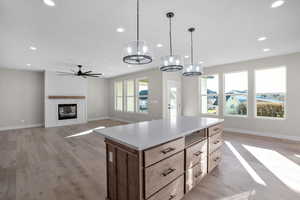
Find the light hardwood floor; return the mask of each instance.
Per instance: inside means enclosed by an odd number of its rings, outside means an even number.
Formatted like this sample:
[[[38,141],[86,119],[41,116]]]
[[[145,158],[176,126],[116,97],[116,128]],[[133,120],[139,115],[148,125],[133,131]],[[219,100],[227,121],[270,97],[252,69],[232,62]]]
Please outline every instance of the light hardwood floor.
[[[106,192],[105,157],[105,145],[102,137],[89,132],[93,128],[119,125],[123,123],[109,120],[102,120],[80,125],[44,129],[38,128],[25,129],[0,132],[0,200],[104,200]],[[185,196],[183,200],[244,200],[248,199],[267,200],[279,200],[283,199],[292,200],[300,200],[300,173],[296,174],[300,169],[300,143],[296,143],[261,137],[248,136],[239,134],[224,133],[226,142],[223,148],[223,160],[218,168],[203,179],[202,183]]]

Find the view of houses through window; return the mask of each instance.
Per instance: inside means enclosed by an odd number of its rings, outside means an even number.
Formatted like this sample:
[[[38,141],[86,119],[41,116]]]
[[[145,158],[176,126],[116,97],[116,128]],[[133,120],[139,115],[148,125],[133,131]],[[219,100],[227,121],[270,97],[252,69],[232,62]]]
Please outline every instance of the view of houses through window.
[[[218,113],[219,99],[219,95],[218,97],[219,91],[219,84],[218,75],[207,75],[209,76],[205,76],[201,77],[201,95],[202,109],[202,113],[205,114],[216,114]]]
[[[286,67],[276,67],[278,68],[273,68],[257,70],[255,72],[255,90],[256,116],[260,117],[264,117],[283,118],[285,117],[286,85]]]
[[[148,111],[149,92],[149,80],[147,79],[139,79],[141,80],[137,80],[137,112],[147,113]]]
[[[248,110],[248,72],[247,71],[243,72],[239,72],[227,73],[224,76],[224,96],[225,100],[224,105],[224,115],[226,115],[247,116]]]

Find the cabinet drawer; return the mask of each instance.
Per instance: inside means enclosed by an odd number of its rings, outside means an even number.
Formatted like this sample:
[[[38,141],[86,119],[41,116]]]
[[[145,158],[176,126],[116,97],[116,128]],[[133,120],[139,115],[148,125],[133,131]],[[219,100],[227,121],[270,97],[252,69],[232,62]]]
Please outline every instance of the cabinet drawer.
[[[183,151],[179,153],[174,155],[169,158],[162,161],[145,169],[145,197],[147,198],[149,197],[156,192],[184,173],[184,153]]]
[[[220,163],[221,159],[221,149],[218,149],[218,150],[214,152],[209,155],[208,170],[208,172],[210,172]]]
[[[151,200],[179,200],[183,198],[184,194],[184,176],[182,175],[177,179],[164,188],[160,191],[154,195],[150,198],[148,199]]]
[[[146,167],[157,162],[174,154],[184,149],[184,138],[181,138],[174,141],[169,142],[145,151],[144,154],[144,163],[145,167]]]
[[[187,170],[186,173],[186,182],[185,186],[186,188],[186,192],[188,192],[194,187],[198,184],[199,184],[202,179],[207,173],[207,160],[204,161],[198,164],[192,168]]]
[[[194,166],[198,163],[199,163],[204,160],[206,160],[207,154],[207,140],[202,141],[186,149],[186,169],[188,169]]]
[[[211,137],[209,137],[209,153],[212,153],[213,152],[219,148],[223,145],[222,133],[218,133],[220,134],[217,134]]]
[[[219,133],[222,133],[224,128],[224,124],[222,123],[220,124],[218,124],[209,128],[208,131],[208,135],[209,137]]]

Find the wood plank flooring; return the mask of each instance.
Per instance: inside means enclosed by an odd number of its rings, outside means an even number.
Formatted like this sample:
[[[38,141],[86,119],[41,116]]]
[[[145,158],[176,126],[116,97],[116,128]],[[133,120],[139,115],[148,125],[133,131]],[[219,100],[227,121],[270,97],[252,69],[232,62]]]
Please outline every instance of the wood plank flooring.
[[[109,120],[101,120],[82,125],[78,125],[45,129],[41,128],[36,128],[6,131],[0,132],[0,200],[104,200],[106,193],[105,148],[103,137],[90,132],[93,128],[119,125],[123,123]],[[296,143],[273,139],[229,133],[224,133],[226,142],[223,148],[223,161],[212,173],[203,179],[202,183],[185,196],[183,200],[270,200],[279,199],[296,200],[300,199],[300,174],[295,173],[300,169],[300,143]],[[268,155],[268,165],[260,158],[266,154]],[[274,162],[272,167],[269,162]]]

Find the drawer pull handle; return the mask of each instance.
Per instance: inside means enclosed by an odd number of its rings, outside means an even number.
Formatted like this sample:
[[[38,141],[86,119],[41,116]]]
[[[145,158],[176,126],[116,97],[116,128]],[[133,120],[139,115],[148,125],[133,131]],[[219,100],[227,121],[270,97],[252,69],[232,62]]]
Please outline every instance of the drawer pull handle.
[[[176,196],[176,194],[173,194],[172,196],[171,194],[169,200],[171,200],[175,198]]]
[[[199,152],[195,152],[194,155],[198,157],[199,156],[204,152],[200,151],[197,151]]]
[[[171,152],[175,150],[175,148],[168,147],[170,148],[167,148],[161,151],[163,154],[166,154]]]
[[[213,143],[216,144],[220,143],[220,141],[218,140]]]
[[[167,176],[177,170],[174,168],[170,168],[161,174],[164,176]]]
[[[220,157],[218,157],[213,160],[216,162],[221,159],[220,158]]]
[[[203,173],[201,170],[199,173],[195,175],[195,179],[196,178],[200,177]]]

